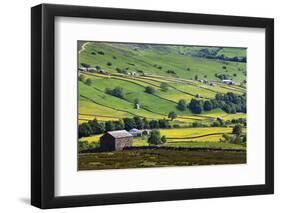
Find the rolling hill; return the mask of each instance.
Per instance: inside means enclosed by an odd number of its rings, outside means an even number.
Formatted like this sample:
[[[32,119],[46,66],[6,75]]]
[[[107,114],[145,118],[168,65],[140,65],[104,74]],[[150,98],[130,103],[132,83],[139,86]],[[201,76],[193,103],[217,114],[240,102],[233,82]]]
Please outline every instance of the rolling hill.
[[[203,165],[242,163],[246,162],[247,139],[246,104],[246,60],[246,48],[214,47],[149,44],[78,41],[77,49],[78,59],[77,67],[78,73],[78,149],[79,155],[78,160],[79,170],[98,169],[132,168],[141,167]],[[107,132],[116,130],[139,131],[140,135],[134,135],[128,150],[105,152],[101,152],[100,138]],[[159,137],[157,143],[151,143],[150,139],[157,133]]]
[[[215,75],[223,74],[227,75],[228,78],[240,83],[246,79],[246,63],[238,61],[246,57],[246,49],[240,48],[201,47],[169,45],[160,45],[120,43],[88,42],[84,46],[84,50],[79,52],[79,67],[82,64],[86,64],[92,67],[98,66],[111,73],[116,73],[118,70],[130,72],[143,72],[147,74],[194,80],[196,75],[199,79],[207,79],[211,81],[219,79]],[[80,42],[78,46],[80,47],[86,42]],[[233,61],[236,57],[237,61]]]
[[[230,92],[240,95],[246,93],[245,87],[240,87],[239,84],[246,80],[246,63],[242,62],[236,62],[214,58],[211,59],[206,53],[218,57],[223,54],[232,57],[242,58],[246,56],[246,49],[236,48],[223,48],[161,45],[113,43],[91,42],[78,42],[79,54],[79,67],[83,66],[96,67],[106,72],[107,74],[96,72],[78,72],[86,79],[90,79],[92,83],[88,85],[84,81],[79,81],[79,124],[95,118],[103,121],[112,120],[116,120],[126,117],[140,116],[149,119],[158,119],[167,118],[167,114],[172,110],[179,116],[174,120],[177,122],[190,123],[196,121],[207,122],[211,122],[219,116],[227,119],[240,118],[244,118],[246,114],[228,114],[223,111],[218,109],[203,113],[199,115],[192,114],[188,109],[181,111],[176,108],[177,104],[180,99],[184,99],[188,103],[191,99],[208,100],[212,99],[219,93],[224,94]],[[125,98],[121,98],[115,97],[106,93],[106,89],[113,89],[117,87],[122,87],[125,93]],[[220,82],[216,75],[222,73],[230,77],[239,85],[227,85]],[[194,80],[194,78],[217,82],[215,86]],[[148,94],[144,91],[146,87],[152,87],[157,91],[153,94]],[[137,98],[141,105],[140,109],[135,109],[134,102]],[[168,85],[167,91],[163,91],[160,86],[164,83]]]

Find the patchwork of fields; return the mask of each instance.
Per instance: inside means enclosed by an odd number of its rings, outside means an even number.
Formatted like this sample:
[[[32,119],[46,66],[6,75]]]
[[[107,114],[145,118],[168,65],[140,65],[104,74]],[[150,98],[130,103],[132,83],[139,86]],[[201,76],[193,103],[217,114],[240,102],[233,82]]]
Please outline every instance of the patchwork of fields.
[[[231,92],[240,95],[246,92],[244,88],[236,89],[235,86],[230,86],[218,85],[214,87],[201,83],[192,81],[182,81],[167,79],[165,81],[169,86],[168,92],[161,91],[160,85],[163,81],[156,77],[134,77],[122,75],[106,75],[91,73],[83,73],[87,78],[92,80],[94,83],[89,86],[82,82],[79,82],[79,122],[82,123],[82,122],[96,118],[100,120],[119,119],[123,117],[129,117],[138,116],[150,119],[158,119],[167,118],[169,111],[173,110],[178,114],[177,121],[187,122],[200,121],[210,122],[214,120],[217,116],[226,117],[229,119],[245,118],[245,114],[241,114],[241,113],[230,115],[220,110],[216,110],[198,115],[192,114],[187,108],[184,112],[177,109],[176,107],[178,100],[183,99],[189,101],[193,98],[195,99],[206,100],[214,98],[218,92],[223,93]],[[124,88],[126,98],[122,99],[109,95],[105,93],[106,88],[112,89],[118,86]],[[151,86],[155,88],[157,92],[152,95],[147,95],[145,92],[145,86]],[[134,101],[137,97],[140,101],[141,109],[134,109]],[[197,97],[199,94],[200,98]]]
[[[246,145],[237,144],[221,143],[220,140],[223,134],[232,134],[232,129],[228,127],[224,127],[208,128],[191,128],[169,129],[160,129],[160,133],[167,136],[167,142],[164,146],[187,147],[210,147],[217,148],[242,149],[246,149]],[[136,137],[133,142],[133,146],[149,146],[146,135],[142,137]],[[80,138],[81,141],[86,141],[97,145],[99,141],[102,134],[93,136],[85,137]],[[242,130],[245,132],[247,129]]]
[[[126,151],[119,153],[112,152],[104,153],[79,154],[79,169],[88,169],[127,168],[178,165],[198,165],[230,163],[246,163],[246,111],[241,107],[233,112],[236,103],[242,105],[241,100],[246,97],[246,50],[241,48],[203,47],[168,45],[115,43],[78,41],[78,117],[79,125],[87,124],[93,120],[104,125],[113,125],[109,122],[123,122],[124,118],[133,119],[139,118],[142,122],[159,121],[168,122],[165,128],[158,127],[161,136],[165,136],[165,141],[159,146],[178,147],[196,147],[240,150],[236,153],[207,153],[194,152],[187,155],[180,156],[183,152],[168,153],[176,161],[167,163],[162,157],[167,156],[168,151],[138,151]],[[85,142],[94,147],[99,147],[100,137],[107,131],[103,130],[102,133],[81,136],[78,142]],[[133,138],[133,146],[139,147],[152,145],[147,142],[150,135],[144,135]],[[195,100],[200,104],[212,103],[211,108],[201,106],[202,112],[197,113],[190,107],[190,103]],[[234,127],[241,124],[241,132],[236,133]],[[130,165],[122,160],[134,157]],[[214,100],[223,106],[228,104],[227,108],[216,106]],[[179,101],[183,101],[184,108],[179,107]],[[113,90],[118,90],[119,94],[113,94]],[[158,161],[152,157],[157,154]],[[229,85],[224,80],[231,81]],[[171,118],[171,111],[175,116]],[[143,124],[141,129],[146,129]],[[147,162],[142,159],[147,158]]]

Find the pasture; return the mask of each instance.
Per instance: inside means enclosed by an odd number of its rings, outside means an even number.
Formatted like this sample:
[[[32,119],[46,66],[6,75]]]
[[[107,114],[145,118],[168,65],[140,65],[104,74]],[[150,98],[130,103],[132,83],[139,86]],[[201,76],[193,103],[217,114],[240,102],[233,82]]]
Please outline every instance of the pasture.
[[[79,163],[79,170],[152,167],[173,166],[209,165],[224,164],[238,164],[246,162],[246,144],[245,140],[238,142],[231,140],[221,142],[227,137],[236,139],[245,138],[247,125],[242,119],[246,119],[246,89],[247,85],[246,76],[246,49],[240,48],[204,47],[169,45],[139,44],[79,41],[78,46],[78,125],[83,126],[83,132],[87,132],[88,122],[96,119],[103,128],[100,132],[89,131],[85,134],[80,134],[79,128],[79,142],[87,142],[92,145],[88,147],[99,147],[100,137],[107,131],[125,129],[129,130],[137,127],[135,118],[148,123],[148,127],[139,125],[139,129],[159,129],[160,135],[166,137],[166,141],[157,145],[162,149],[156,150],[145,150],[149,145],[148,140],[149,136],[133,137],[132,146],[139,150],[125,150],[117,152],[79,153],[78,159]],[[178,151],[184,148],[206,148],[221,149],[224,151]],[[237,121],[244,126],[237,138],[232,129]],[[105,128],[109,121],[118,121],[120,125],[124,124],[121,128]],[[135,126],[131,125],[125,128],[125,119],[135,122]],[[158,122],[159,127],[153,127],[149,122]],[[200,111],[196,111],[192,105],[199,105]],[[162,150],[166,147],[172,147],[178,150]],[[167,122],[166,126],[160,128],[160,122]],[[221,79],[234,81],[230,84],[226,83]],[[83,145],[88,143],[81,143],[82,150],[86,150]],[[227,149],[236,150],[228,153]],[[118,93],[112,92],[118,88]]]
[[[156,119],[167,118],[167,116],[170,111],[174,111],[178,116],[175,120],[182,122],[186,122],[190,123],[199,120],[207,122],[213,121],[216,117],[220,116],[227,120],[230,120],[234,118],[245,118],[245,114],[238,113],[236,114],[228,114],[220,110],[214,110],[198,115],[193,115],[187,107],[183,112],[177,109],[177,103],[181,98],[189,102],[192,98],[202,100],[207,100],[211,98],[214,98],[218,90],[222,93],[232,92],[230,88],[229,90],[219,87],[211,87],[204,84],[179,82],[175,83],[167,79],[166,82],[168,82],[168,91],[162,91],[160,87],[161,81],[152,85],[146,77],[128,77],[123,75],[115,76],[87,73],[82,74],[93,81],[92,85],[87,85],[83,82],[79,82],[79,119],[81,122],[90,120],[90,117],[85,118],[85,113],[89,116],[103,120],[109,120],[109,118],[118,119],[121,117],[130,117],[137,116],[144,117],[148,119]],[[106,94],[105,92],[106,88],[112,89],[119,86],[123,88],[126,98],[122,99]],[[156,88],[155,94],[146,94],[145,89],[148,85]],[[136,98],[139,100],[141,106],[140,109],[135,109],[133,104]],[[106,114],[109,117],[102,117]],[[239,91],[237,94],[243,93]],[[200,98],[197,97],[198,94]]]
[[[246,149],[246,146],[243,144],[232,144],[219,142],[223,134],[227,134],[231,135],[232,131],[232,128],[222,127],[214,127],[210,128],[189,128],[167,129],[160,129],[161,135],[165,135],[167,139],[167,143],[163,144],[163,146],[186,147],[207,147],[227,149]],[[133,146],[149,146],[147,140],[147,136],[143,136],[141,137],[135,137],[133,140]],[[86,142],[97,144],[102,134],[86,137],[80,138],[80,141],[88,141]],[[245,128],[243,131],[246,132]]]
[[[160,45],[138,44],[133,45],[124,43],[122,44],[119,43],[91,42],[79,56],[79,62],[88,64],[93,67],[98,65],[103,69],[105,69],[112,73],[116,73],[116,68],[125,69],[123,70],[132,71],[141,70],[149,74],[152,74],[164,76],[174,76],[185,79],[194,79],[195,75],[202,79],[206,75],[209,80],[216,80],[215,73],[226,73],[238,82],[242,81],[245,77],[244,72],[246,69],[245,63],[226,61],[214,60],[206,58],[198,57],[198,49],[192,48],[187,46],[183,47],[175,46],[171,45],[167,46]],[[221,49],[222,55],[225,51],[229,55],[237,54],[240,56],[245,56],[245,50],[237,48],[233,51],[233,47],[231,52],[230,49]],[[166,72],[168,70],[175,70],[175,74],[170,74]],[[111,65],[107,65],[109,61]],[[226,65],[226,69],[222,68]],[[104,54],[99,54],[100,51]]]

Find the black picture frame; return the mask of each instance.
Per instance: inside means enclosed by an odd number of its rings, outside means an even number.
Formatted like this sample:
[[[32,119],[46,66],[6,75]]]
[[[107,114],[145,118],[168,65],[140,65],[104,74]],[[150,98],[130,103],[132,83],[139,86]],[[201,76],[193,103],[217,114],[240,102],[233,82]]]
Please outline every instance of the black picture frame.
[[[119,9],[96,7],[57,5],[49,4],[42,4],[31,8],[31,98],[31,124],[31,204],[42,209],[52,208],[84,206],[114,204],[148,202],[206,198],[216,198],[220,197],[270,194],[274,193],[274,20],[269,18],[230,16],[186,13],[155,11],[123,9]],[[266,76],[265,80],[266,86],[266,106],[265,169],[265,184],[259,185],[233,186],[207,188],[136,192],[104,194],[63,196],[57,197],[54,195],[55,183],[54,157],[55,141],[55,107],[54,62],[55,58],[54,35],[54,25],[55,17],[68,17],[93,18],[170,23],[197,24],[204,25],[231,26],[257,28],[264,28],[266,33],[265,63],[265,68]]]

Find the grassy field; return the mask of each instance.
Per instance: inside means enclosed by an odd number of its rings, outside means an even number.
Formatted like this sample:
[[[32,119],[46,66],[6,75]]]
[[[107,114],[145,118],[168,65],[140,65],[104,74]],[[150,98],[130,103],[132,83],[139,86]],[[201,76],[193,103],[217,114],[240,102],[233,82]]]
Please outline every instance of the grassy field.
[[[232,62],[228,61],[227,62],[198,57],[198,49],[190,47],[172,46],[173,45],[165,46],[161,45],[113,43],[92,42],[87,45],[85,50],[79,56],[79,63],[87,63],[93,67],[97,65],[113,73],[116,72],[116,68],[125,69],[131,71],[142,70],[147,73],[165,76],[172,76],[165,71],[171,69],[175,70],[176,74],[172,75],[181,78],[190,79],[194,79],[195,75],[202,79],[206,75],[209,80],[216,80],[215,73],[226,73],[238,82],[246,78],[243,73],[246,69],[245,63]],[[239,56],[245,56],[245,49],[234,48],[224,48],[220,50],[221,54],[227,53],[228,57],[236,53]],[[98,54],[101,50],[104,54]],[[108,62],[110,62],[111,66],[108,66]],[[227,69],[222,69],[224,65]]]
[[[112,169],[135,168],[157,167],[186,166],[211,165],[224,164],[242,164],[246,163],[246,152],[214,152],[192,151],[182,151],[160,150],[128,150],[120,152],[92,153],[83,154],[79,154],[78,162],[80,170],[93,170]]]
[[[209,147],[213,148],[232,149],[246,149],[246,146],[243,144],[235,144],[225,143],[219,142],[223,134],[231,134],[232,128],[217,127],[215,128],[191,128],[169,129],[160,129],[161,135],[165,135],[167,138],[167,143],[162,146],[186,147]],[[147,137],[143,136],[144,137],[135,137],[133,141],[133,146],[149,146],[147,141]],[[80,141],[88,141],[86,142],[97,144],[102,134],[97,135],[86,137],[81,138]]]
[[[220,152],[149,150],[129,150],[118,152],[79,154],[79,169],[83,170],[92,169],[134,168],[145,167],[229,164],[246,163],[246,143],[221,142],[224,134],[232,137],[233,123],[229,122],[234,119],[246,118],[246,113],[229,114],[221,105],[209,111],[205,110],[200,114],[193,114],[189,109],[189,103],[193,99],[204,101],[215,99],[217,94],[223,94],[232,93],[241,97],[246,93],[246,50],[242,48],[232,48],[166,45],[115,43],[78,41],[78,67],[87,66],[104,70],[88,72],[78,70],[79,79],[78,84],[78,120],[80,124],[96,119],[103,124],[107,121],[114,121],[136,117],[145,118],[149,121],[164,119],[169,120],[169,128],[159,130],[161,135],[165,135],[168,141],[160,146],[179,147],[194,147],[228,149],[234,149],[238,152]],[[93,135],[86,137],[79,138],[79,142],[86,141],[97,147],[99,140],[103,134]],[[133,146],[149,146],[147,136],[133,138]],[[108,90],[112,90],[118,87],[122,88],[124,95],[120,97],[112,95]],[[235,85],[228,85],[220,81],[219,76],[235,81]],[[183,98],[186,102],[185,109],[180,111],[176,105]],[[221,118],[228,124],[220,127],[212,125]],[[167,117],[172,110],[178,116],[173,120]],[[146,90],[147,86],[152,88],[156,91],[149,94]],[[246,135],[246,127],[244,127],[242,135]],[[198,122],[201,127],[193,128]],[[163,90],[163,82],[167,88]],[[139,107],[135,105],[137,99]],[[228,104],[229,100],[223,100]]]
[[[208,121],[211,118],[216,118],[217,116],[226,117],[224,118],[230,120],[234,118],[244,118],[246,114],[235,114],[231,115],[226,113],[221,110],[217,110],[206,112],[201,115],[194,115],[187,109],[183,111],[178,110],[176,106],[179,99],[185,99],[188,103],[192,98],[206,100],[210,98],[214,98],[219,90],[221,93],[232,92],[224,88],[217,88],[208,86],[204,84],[190,83],[171,82],[166,80],[169,84],[169,89],[165,92],[159,88],[160,82],[155,83],[156,92],[154,95],[145,93],[145,86],[152,86],[147,78],[142,78],[140,81],[140,77],[136,78],[123,76],[111,76],[88,73],[84,73],[85,76],[93,81],[92,85],[87,85],[83,82],[79,82],[79,119],[81,122],[85,121],[85,114],[92,114],[97,118],[101,120],[107,120],[109,119],[101,116],[106,113],[107,116],[116,117],[131,117],[136,116],[145,117],[149,119],[156,119],[167,118],[167,115],[171,109],[176,112],[178,116],[176,119],[183,122],[192,122],[199,119]],[[122,99],[105,94],[106,87],[112,89],[120,85],[125,90],[125,99]],[[137,97],[140,101],[141,109],[135,109],[133,102]],[[245,92],[237,92],[238,95]],[[202,98],[196,98],[198,94]],[[203,118],[203,116],[209,116],[209,118]]]
[[[214,127],[208,128],[210,127],[206,127],[202,128],[188,128],[168,129],[160,129],[160,133],[163,135],[167,135],[166,136],[168,140],[170,139],[171,141],[177,139],[183,139],[187,138],[198,137],[198,140],[200,140],[200,137],[205,136],[203,135],[218,134],[231,133],[232,129],[233,128],[223,127]],[[95,142],[95,143],[99,141],[99,137],[103,134],[99,135],[97,135],[88,137],[84,137],[80,139],[83,140],[85,140],[89,142]]]

